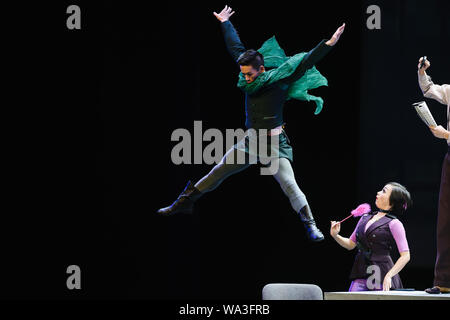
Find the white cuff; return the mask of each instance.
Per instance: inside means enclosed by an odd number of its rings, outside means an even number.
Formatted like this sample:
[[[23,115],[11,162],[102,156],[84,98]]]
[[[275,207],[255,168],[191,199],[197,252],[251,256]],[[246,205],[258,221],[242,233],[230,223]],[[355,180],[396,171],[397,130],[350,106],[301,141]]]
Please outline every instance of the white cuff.
[[[433,84],[430,77],[424,72],[424,73],[422,76],[419,71],[418,74],[418,79],[419,85],[424,95],[427,91],[428,91],[431,85]]]

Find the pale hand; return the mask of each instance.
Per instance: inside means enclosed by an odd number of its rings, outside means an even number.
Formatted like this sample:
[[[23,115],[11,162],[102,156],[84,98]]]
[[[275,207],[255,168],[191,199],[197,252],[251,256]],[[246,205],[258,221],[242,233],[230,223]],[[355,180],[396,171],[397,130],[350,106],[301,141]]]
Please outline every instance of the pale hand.
[[[339,234],[340,230],[340,224],[341,226],[340,222],[332,221],[331,222],[330,235],[333,237],[337,236]]]
[[[446,129],[439,125],[439,126],[436,127],[430,126],[430,129],[434,136],[441,139],[445,139],[447,140],[449,138],[450,132],[446,130]]]
[[[338,41],[340,37],[344,31],[345,27],[345,23],[343,23],[343,25],[339,27],[331,38],[331,39],[326,42],[326,44],[330,46],[334,46]]]
[[[213,13],[220,22],[223,22],[228,21],[231,16],[235,13],[231,8],[226,5],[224,9],[218,14],[215,12],[213,12]]]
[[[390,291],[390,290],[392,283],[392,278],[388,275],[386,275],[383,282],[383,291]]]
[[[431,64],[429,60],[427,59],[424,64],[424,65],[421,69],[420,66],[422,62],[423,58],[422,56],[419,60],[418,67],[418,68],[422,74],[424,72],[430,67]]]

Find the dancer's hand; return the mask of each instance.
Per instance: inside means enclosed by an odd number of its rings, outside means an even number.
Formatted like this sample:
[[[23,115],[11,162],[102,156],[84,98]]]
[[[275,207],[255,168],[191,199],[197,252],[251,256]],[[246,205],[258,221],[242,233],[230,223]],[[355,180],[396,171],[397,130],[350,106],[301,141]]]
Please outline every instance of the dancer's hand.
[[[332,221],[331,222],[330,234],[333,238],[339,234],[340,230],[340,224],[341,226],[340,222]]]
[[[425,62],[423,67],[421,69],[420,66],[422,62],[423,58],[422,56],[419,60],[418,67],[419,72],[423,75],[425,71],[429,68],[431,64],[429,60],[427,59]]]
[[[446,129],[439,125],[439,126],[436,127],[430,126],[430,129],[434,136],[441,139],[449,139],[450,133],[450,132],[446,130]]]
[[[383,291],[390,291],[391,286],[392,282],[392,277],[388,274],[386,274],[386,275],[383,282]]]
[[[345,27],[345,23],[343,23],[343,25],[339,27],[331,38],[331,39],[326,42],[327,45],[330,46],[334,46],[338,41],[340,37],[344,31]]]
[[[232,9],[226,5],[224,9],[218,14],[215,12],[213,12],[213,13],[220,22],[224,22],[229,20],[229,19],[235,12],[236,11],[232,11]]]

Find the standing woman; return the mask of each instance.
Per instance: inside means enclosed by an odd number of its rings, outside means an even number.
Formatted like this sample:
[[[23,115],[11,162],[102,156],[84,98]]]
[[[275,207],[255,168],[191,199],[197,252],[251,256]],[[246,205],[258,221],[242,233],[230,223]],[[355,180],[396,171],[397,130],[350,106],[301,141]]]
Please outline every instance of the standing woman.
[[[447,129],[441,126],[433,127],[429,127],[436,138],[446,140],[448,147],[447,152],[443,160],[439,200],[437,226],[437,253],[435,267],[434,282],[434,286],[425,290],[426,292],[431,294],[450,293],[450,84],[437,85],[432,82],[426,71],[431,65],[427,59],[423,64],[420,58],[418,68],[419,68],[418,75],[419,85],[425,97],[433,99],[447,106]]]
[[[411,204],[411,199],[410,194],[405,187],[395,182],[392,182],[385,185],[383,189],[377,193],[375,205],[377,209],[361,217],[353,233],[349,238],[345,238],[339,235],[340,229],[340,223],[335,221],[331,222],[330,234],[340,246],[352,251],[355,247],[359,247],[351,273],[350,278],[352,282],[348,291],[359,291],[378,290],[389,291],[391,288],[396,289],[403,288],[401,280],[398,274],[410,260],[410,253],[403,224],[398,220],[396,216],[403,214]],[[380,278],[376,282],[374,287],[367,279],[373,273],[374,269],[367,269],[371,266],[379,266]],[[399,258],[394,265],[390,253],[392,248],[395,243],[400,254]]]

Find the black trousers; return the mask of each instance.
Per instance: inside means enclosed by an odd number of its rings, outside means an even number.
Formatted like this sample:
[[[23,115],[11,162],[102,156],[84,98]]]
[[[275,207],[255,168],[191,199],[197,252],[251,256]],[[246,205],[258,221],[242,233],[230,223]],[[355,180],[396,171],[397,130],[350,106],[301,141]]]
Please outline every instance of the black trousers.
[[[435,268],[435,272],[434,285],[437,286],[450,288],[450,145],[442,166],[441,184],[440,187],[437,227],[437,254]]]

